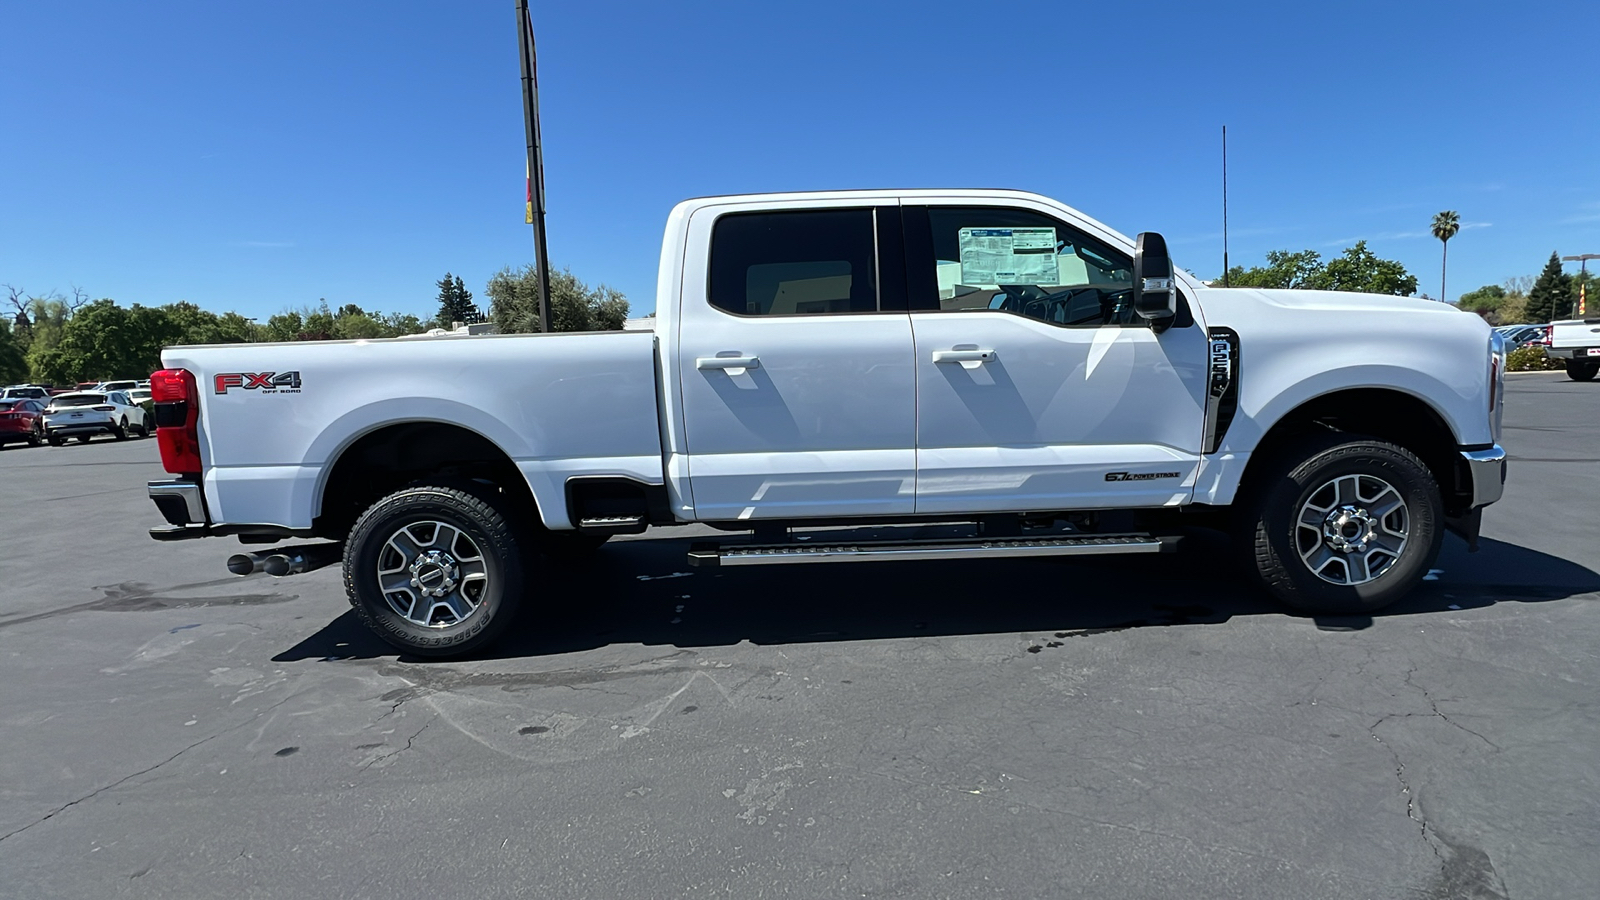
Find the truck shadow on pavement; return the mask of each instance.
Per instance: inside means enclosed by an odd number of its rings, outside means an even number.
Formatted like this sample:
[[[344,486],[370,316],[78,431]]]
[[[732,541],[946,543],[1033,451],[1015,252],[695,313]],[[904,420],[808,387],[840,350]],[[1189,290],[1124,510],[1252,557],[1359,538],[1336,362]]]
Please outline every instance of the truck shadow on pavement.
[[[985,560],[692,569],[683,562],[690,540],[615,541],[588,558],[544,574],[527,598],[528,609],[501,640],[476,659],[552,656],[620,643],[687,647],[870,640],[975,634],[1017,633],[1021,649],[1031,652],[1069,640],[1139,628],[1222,624],[1237,616],[1287,614],[1274,601],[1233,575],[1218,537],[1199,533],[1183,553],[1153,557],[1113,557],[1064,560]],[[1505,542],[1483,539],[1480,552],[1468,555],[1463,541],[1449,536],[1433,575],[1407,599],[1372,616],[1305,618],[1325,631],[1362,630],[1378,619],[1452,612],[1511,602],[1546,602],[1600,591],[1600,574],[1575,563]],[[391,657],[397,655],[348,612],[276,657],[275,661]]]

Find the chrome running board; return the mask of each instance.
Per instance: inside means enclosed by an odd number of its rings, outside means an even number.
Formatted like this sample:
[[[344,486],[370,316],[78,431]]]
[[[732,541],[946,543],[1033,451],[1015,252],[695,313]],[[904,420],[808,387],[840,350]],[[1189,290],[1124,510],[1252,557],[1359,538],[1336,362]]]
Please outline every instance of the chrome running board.
[[[737,545],[696,544],[688,551],[688,565],[706,567],[828,562],[906,561],[928,559],[954,559],[1152,553],[1161,553],[1169,545],[1150,534],[1046,538],[1013,538],[890,542],[820,543],[816,544],[786,543],[774,545]]]

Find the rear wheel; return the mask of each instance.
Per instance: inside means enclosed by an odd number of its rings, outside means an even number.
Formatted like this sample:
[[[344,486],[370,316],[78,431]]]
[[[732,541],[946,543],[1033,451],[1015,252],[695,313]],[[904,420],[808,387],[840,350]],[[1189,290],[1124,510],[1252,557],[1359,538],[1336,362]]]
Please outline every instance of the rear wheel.
[[[1566,363],[1566,371],[1569,378],[1574,381],[1585,382],[1593,380],[1600,371],[1600,364],[1576,359],[1568,359]]]
[[[459,656],[478,650],[496,639],[513,620],[522,600],[525,567],[517,532],[502,496],[475,484],[470,489],[442,484],[411,486],[377,502],[358,519],[349,536],[344,559],[344,579],[349,599],[363,621],[387,642],[408,653],[431,657]]]
[[[1281,458],[1255,497],[1246,499],[1243,541],[1256,576],[1269,593],[1292,608],[1309,613],[1357,614],[1374,611],[1397,601],[1416,586],[1436,557],[1442,540],[1442,500],[1433,476],[1416,456],[1399,446],[1375,440],[1338,436],[1304,444]]]

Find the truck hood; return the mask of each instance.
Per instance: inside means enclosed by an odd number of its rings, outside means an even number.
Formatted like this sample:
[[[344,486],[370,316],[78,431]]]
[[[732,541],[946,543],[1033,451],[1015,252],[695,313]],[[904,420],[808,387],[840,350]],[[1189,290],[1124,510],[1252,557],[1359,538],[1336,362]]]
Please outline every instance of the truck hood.
[[[1208,320],[1213,312],[1248,314],[1272,308],[1303,311],[1311,310],[1337,312],[1379,313],[1401,311],[1460,316],[1461,311],[1450,305],[1422,298],[1352,292],[1284,289],[1226,288],[1205,288],[1199,298],[1200,305],[1208,312]]]

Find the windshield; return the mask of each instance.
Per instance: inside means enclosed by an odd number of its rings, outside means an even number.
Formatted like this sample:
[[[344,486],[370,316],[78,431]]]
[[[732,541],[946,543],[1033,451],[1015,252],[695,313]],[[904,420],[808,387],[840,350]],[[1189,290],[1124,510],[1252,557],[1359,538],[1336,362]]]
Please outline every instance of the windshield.
[[[52,404],[58,408],[92,406],[106,403],[106,395],[98,394],[81,394],[58,397]]]

